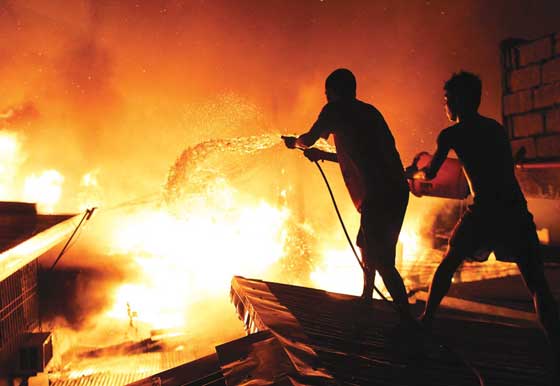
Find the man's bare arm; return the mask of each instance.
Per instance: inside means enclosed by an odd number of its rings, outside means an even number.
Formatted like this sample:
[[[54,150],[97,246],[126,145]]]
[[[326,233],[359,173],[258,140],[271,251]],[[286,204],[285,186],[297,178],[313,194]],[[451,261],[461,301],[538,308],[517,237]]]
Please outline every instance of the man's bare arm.
[[[311,161],[315,162],[321,160],[327,160],[333,162],[338,162],[338,158],[336,153],[327,152],[316,148],[311,147],[321,138],[327,138],[330,133],[331,120],[329,118],[329,111],[326,105],[321,112],[318,118],[312,126],[309,131],[297,137],[283,137],[285,143],[288,148],[297,148],[304,149],[304,155]]]
[[[429,165],[423,168],[422,170],[425,174],[425,178],[429,180],[435,178],[438,172],[446,158],[450,150],[450,148],[445,139],[443,139],[441,133],[438,138],[438,142],[436,151]]]
[[[324,152],[323,157],[323,159],[328,161],[338,163],[338,158],[336,153],[326,152]]]
[[[317,140],[323,136],[326,131],[322,126],[321,120],[317,120],[308,132],[301,135],[297,138],[296,143],[297,147],[305,148],[309,148],[314,145]]]
[[[336,153],[327,152],[316,148],[309,148],[304,150],[304,154],[310,161],[315,162],[321,160],[325,160],[338,163],[338,159]]]

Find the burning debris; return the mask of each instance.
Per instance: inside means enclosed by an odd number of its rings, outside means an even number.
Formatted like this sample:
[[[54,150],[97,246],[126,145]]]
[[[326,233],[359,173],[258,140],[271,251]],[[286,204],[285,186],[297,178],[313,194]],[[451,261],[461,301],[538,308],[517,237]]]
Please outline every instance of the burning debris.
[[[519,105],[520,111],[501,110],[498,66],[495,46],[515,26],[523,26],[528,12],[544,21],[530,28],[537,36],[558,20],[544,5],[512,9],[508,2],[492,5],[426,2],[403,6],[390,1],[367,4],[360,2],[304,2],[295,8],[226,2],[181,2],[161,0],[148,3],[79,1],[62,7],[56,2],[0,3],[0,32],[8,37],[0,49],[0,86],[0,199],[35,201],[41,213],[79,212],[94,206],[101,208],[95,220],[79,233],[54,273],[39,269],[43,329],[53,330],[58,356],[53,366],[59,382],[114,371],[121,375],[141,369],[145,375],[207,354],[217,344],[244,334],[227,300],[231,275],[241,275],[353,294],[361,292],[361,273],[341,235],[319,175],[304,170],[308,166],[279,150],[280,134],[301,130],[323,98],[318,76],[344,60],[370,79],[358,90],[385,112],[404,160],[412,157],[413,145],[432,143],[444,119],[433,112],[441,110],[439,97],[432,97],[444,74],[457,67],[484,69],[486,109],[506,114],[511,134],[517,130],[518,116],[532,112]],[[442,257],[451,226],[465,207],[438,200],[412,198],[398,241],[396,265],[409,292],[423,291]],[[485,264],[466,262],[452,280],[456,282],[516,274],[516,266],[491,259]],[[456,44],[473,36],[472,25],[456,20],[495,20],[494,15],[508,15],[508,22],[474,29],[485,37],[476,46]],[[341,211],[351,231],[359,228],[350,201],[341,201]],[[554,100],[540,113],[542,126],[556,121]],[[558,38],[555,34],[544,47],[557,58]],[[345,195],[341,179],[331,180],[337,199]],[[527,59],[525,48],[517,48],[508,60]],[[48,268],[54,256],[41,256],[40,265]],[[533,144],[533,132],[515,141]],[[554,240],[554,231],[541,231],[542,239]],[[332,49],[318,51],[309,47],[323,47],[326,36]],[[527,91],[511,89],[507,94],[517,98]],[[544,77],[531,88],[550,87]],[[542,58],[519,68],[543,65]],[[540,127],[546,137],[557,129]],[[371,55],[364,52],[387,52],[391,55]],[[513,61],[507,71],[518,74]],[[379,278],[374,283],[387,295]],[[329,179],[334,170],[324,166]]]
[[[243,156],[267,157],[281,141],[277,135],[262,135],[205,142],[185,150],[172,167],[163,193],[148,200],[135,200],[105,212],[102,207],[89,231],[96,235],[96,252],[79,250],[87,259],[78,266],[71,255],[62,260],[61,267],[48,276],[43,270],[44,303],[45,327],[54,330],[56,351],[63,353],[53,365],[61,381],[100,372],[110,368],[131,371],[123,362],[128,362],[130,356],[155,350],[164,355],[184,347],[181,358],[185,361],[204,355],[219,342],[241,336],[243,332],[230,314],[227,296],[230,278],[239,274],[337,291],[358,294],[361,284],[354,279],[360,274],[348,251],[340,245],[326,243],[312,222],[301,222],[293,212],[293,193],[288,182],[275,188],[277,199],[269,201],[242,190],[244,173],[252,172]],[[430,249],[421,233],[417,214],[406,223],[400,237],[398,263],[409,288],[415,288],[428,280],[439,256]],[[86,175],[81,182],[88,186],[99,187],[95,175]],[[176,336],[153,333],[161,329],[181,332]],[[224,325],[226,314],[231,316],[231,321]]]

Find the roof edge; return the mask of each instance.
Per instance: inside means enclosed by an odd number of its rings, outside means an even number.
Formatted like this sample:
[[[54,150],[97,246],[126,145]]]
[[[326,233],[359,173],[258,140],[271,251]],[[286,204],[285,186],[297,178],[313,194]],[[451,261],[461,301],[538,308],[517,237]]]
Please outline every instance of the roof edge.
[[[297,372],[296,381],[305,384],[319,384],[324,385],[337,384],[332,374],[328,372],[311,346],[309,339],[293,314],[284,306],[278,300],[270,290],[267,284],[260,280],[250,280],[236,275],[232,280],[230,295],[239,317],[244,323],[247,333],[254,333],[268,329],[281,345]]]
[[[60,242],[63,238],[67,236],[75,229],[78,224],[78,214],[67,219],[34,235],[26,240],[0,253],[0,281],[3,280],[36,258],[37,258]]]

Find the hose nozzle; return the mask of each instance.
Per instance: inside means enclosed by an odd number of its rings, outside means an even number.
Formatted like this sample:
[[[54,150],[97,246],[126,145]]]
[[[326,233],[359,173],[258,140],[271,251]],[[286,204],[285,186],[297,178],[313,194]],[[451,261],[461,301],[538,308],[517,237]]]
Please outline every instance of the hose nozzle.
[[[290,149],[296,149],[297,137],[295,136],[286,136],[282,135],[281,138],[284,142],[285,146]]]

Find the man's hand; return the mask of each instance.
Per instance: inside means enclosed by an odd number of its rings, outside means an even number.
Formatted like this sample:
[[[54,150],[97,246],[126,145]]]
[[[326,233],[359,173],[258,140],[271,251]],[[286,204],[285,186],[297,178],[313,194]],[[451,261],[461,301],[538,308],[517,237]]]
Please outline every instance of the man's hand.
[[[319,149],[315,148],[309,148],[304,150],[304,156],[310,160],[312,162],[316,162],[320,160],[324,160],[325,159],[324,154],[325,156],[325,152]]]
[[[425,167],[419,170],[423,174],[422,178],[426,180],[431,180],[435,178],[436,177],[436,173],[434,173],[430,167]]]
[[[427,174],[428,168],[424,168],[418,169],[415,165],[411,165],[405,169],[405,177],[410,180],[428,180],[432,178],[427,178]]]
[[[281,136],[281,137],[284,142],[286,147],[290,149],[295,149],[296,147],[297,137],[295,136]]]
[[[417,166],[414,162],[412,165],[408,166],[405,170],[405,177],[408,179],[414,179],[414,175],[419,171]]]

